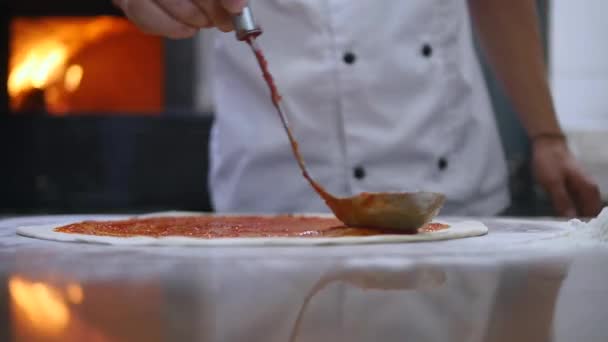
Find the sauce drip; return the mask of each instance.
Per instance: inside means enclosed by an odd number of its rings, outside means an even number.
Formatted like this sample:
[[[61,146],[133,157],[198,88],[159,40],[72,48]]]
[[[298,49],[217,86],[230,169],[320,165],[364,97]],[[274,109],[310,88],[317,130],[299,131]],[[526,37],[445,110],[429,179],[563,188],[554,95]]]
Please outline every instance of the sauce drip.
[[[306,168],[304,160],[299,150],[299,146],[289,126],[288,121],[281,106],[282,97],[272,75],[269,70],[267,61],[263,52],[256,42],[254,35],[244,39],[251,48],[257,60],[263,75],[265,81],[270,91],[272,102],[280,118],[291,145],[292,152],[301,170],[303,176],[332,210],[340,206],[340,201],[335,197],[329,193],[311,177]]]
[[[155,237],[178,236],[208,239],[218,238],[259,237],[301,237],[306,238],[327,237],[364,236],[389,235],[403,235],[421,233],[430,233],[448,228],[448,225],[437,223],[430,223],[414,232],[347,227],[335,218],[309,217],[284,215],[282,216],[210,216],[168,217],[134,219],[115,221],[86,221],[68,225],[54,229],[58,232],[91,235],[125,237],[142,236]]]

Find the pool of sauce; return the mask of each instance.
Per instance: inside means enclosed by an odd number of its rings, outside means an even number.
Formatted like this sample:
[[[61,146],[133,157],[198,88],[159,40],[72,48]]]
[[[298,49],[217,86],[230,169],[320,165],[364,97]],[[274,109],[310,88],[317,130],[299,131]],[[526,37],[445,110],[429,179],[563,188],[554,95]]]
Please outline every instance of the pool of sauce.
[[[216,238],[269,237],[300,237],[304,238],[387,235],[401,235],[413,233],[393,230],[384,230],[343,226],[342,222],[334,218],[283,215],[277,216],[223,216],[201,215],[202,216],[139,218],[115,221],[86,221],[55,228],[57,232],[105,236],[127,237],[140,236],[158,237],[177,236],[210,239]],[[413,234],[428,233],[448,229],[448,225],[437,223],[429,223]]]

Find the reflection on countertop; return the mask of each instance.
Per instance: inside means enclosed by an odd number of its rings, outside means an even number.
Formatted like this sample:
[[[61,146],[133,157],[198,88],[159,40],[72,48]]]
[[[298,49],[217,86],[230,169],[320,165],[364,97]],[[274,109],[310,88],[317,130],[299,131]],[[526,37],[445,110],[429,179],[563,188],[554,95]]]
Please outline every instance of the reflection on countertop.
[[[0,340],[32,341],[402,341],[606,341],[608,316],[608,272],[603,271],[608,260],[608,248],[587,248],[565,252],[534,250],[534,245],[515,250],[497,250],[498,241],[522,242],[552,231],[540,226],[517,227],[518,223],[501,220],[485,220],[492,232],[488,237],[469,241],[390,245],[292,248],[237,248],[121,247],[72,244],[33,240],[14,235],[15,221],[0,221],[0,332]],[[39,222],[40,218],[24,218],[21,223]],[[46,218],[62,223],[65,217]],[[522,238],[514,236],[518,231],[527,231]]]
[[[8,280],[9,309],[13,341],[132,341],[136,340],[155,341],[162,341],[160,310],[160,289],[157,284],[151,283],[143,286],[122,288],[121,284],[98,283],[88,284],[84,287],[78,283],[67,283],[62,279],[32,279],[17,275],[11,275]],[[133,295],[135,290],[138,295]]]

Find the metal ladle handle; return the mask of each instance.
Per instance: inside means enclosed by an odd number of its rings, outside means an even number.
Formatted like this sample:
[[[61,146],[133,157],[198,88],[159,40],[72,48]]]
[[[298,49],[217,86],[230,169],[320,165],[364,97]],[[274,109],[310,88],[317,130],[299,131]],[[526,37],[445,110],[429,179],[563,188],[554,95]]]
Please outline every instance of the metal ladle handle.
[[[240,42],[249,38],[254,38],[262,34],[262,29],[257,24],[254,17],[250,7],[248,6],[243,8],[242,12],[238,14],[233,16],[233,23],[235,30],[236,37]]]

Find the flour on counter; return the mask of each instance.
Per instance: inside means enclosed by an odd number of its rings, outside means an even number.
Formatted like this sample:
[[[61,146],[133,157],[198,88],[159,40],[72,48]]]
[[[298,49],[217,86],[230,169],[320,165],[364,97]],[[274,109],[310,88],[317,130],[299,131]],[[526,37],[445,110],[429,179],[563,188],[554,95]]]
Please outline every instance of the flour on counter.
[[[587,240],[598,242],[608,243],[608,206],[601,211],[597,218],[593,219],[587,223],[581,221],[576,219],[569,221],[570,225],[575,229],[571,232],[564,236],[569,239],[582,241]]]

